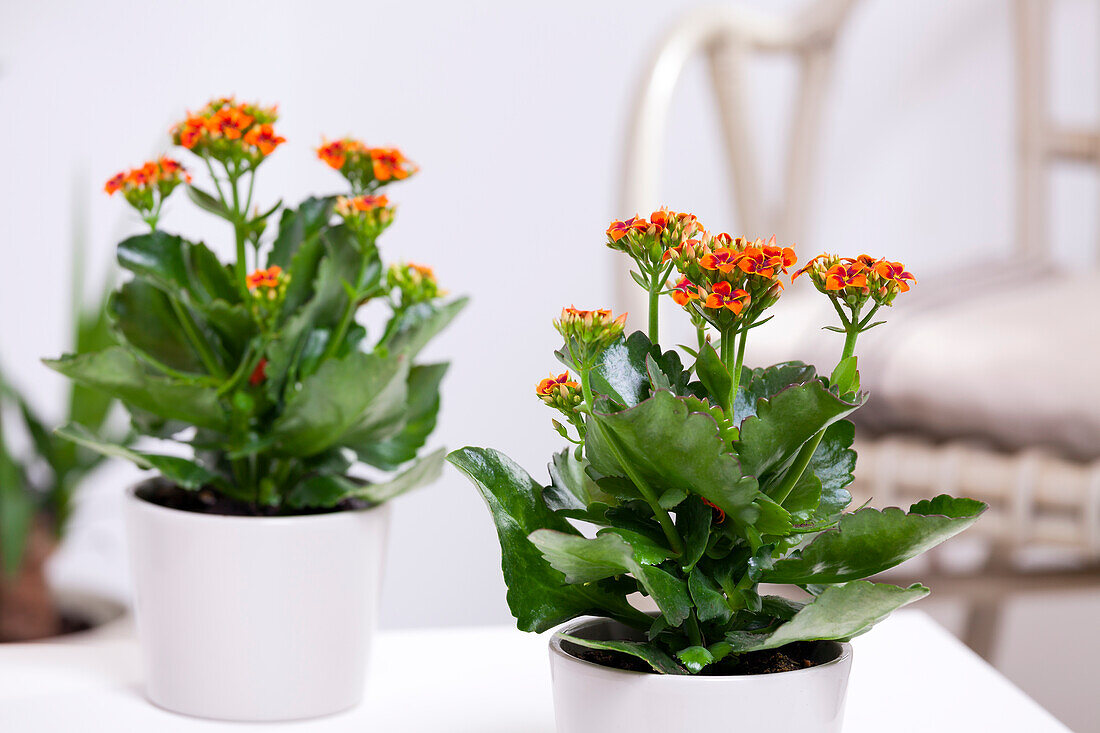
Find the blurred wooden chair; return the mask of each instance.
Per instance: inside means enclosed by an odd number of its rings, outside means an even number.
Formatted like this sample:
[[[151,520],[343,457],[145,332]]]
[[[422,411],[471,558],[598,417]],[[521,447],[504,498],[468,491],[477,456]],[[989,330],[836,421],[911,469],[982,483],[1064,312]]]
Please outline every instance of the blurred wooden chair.
[[[860,345],[861,372],[873,398],[857,418],[860,464],[852,490],[857,504],[870,497],[876,506],[899,505],[944,492],[987,500],[992,508],[970,533],[982,543],[969,561],[948,545],[922,568],[899,568],[892,580],[926,580],[938,596],[959,599],[968,607],[964,641],[988,660],[994,653],[1006,599],[1016,594],[1100,586],[1100,385],[1095,366],[1100,358],[1100,271],[1059,272],[1050,260],[1047,176],[1052,163],[1070,160],[1100,168],[1100,129],[1076,129],[1055,124],[1047,114],[1049,0],[1014,0],[1018,141],[1016,234],[1012,261],[979,267],[966,280],[926,277],[890,317],[888,346],[870,331]],[[620,215],[646,214],[660,205],[659,173],[673,91],[686,64],[698,54],[707,62],[719,112],[740,234],[756,236],[775,233],[785,242],[802,241],[814,174],[814,161],[836,41],[856,0],[816,0],[794,14],[779,18],[736,6],[705,7],[674,26],[655,53],[636,104],[626,151]],[[801,69],[787,147],[786,178],[780,201],[768,202],[761,197],[745,87],[746,64],[754,53],[788,54]],[[751,363],[771,363],[791,358],[831,365],[838,353],[806,350],[821,325],[831,321],[832,310],[809,288],[794,288],[777,310],[785,325],[760,329],[749,346]],[[618,283],[619,304],[643,311],[628,277]]]

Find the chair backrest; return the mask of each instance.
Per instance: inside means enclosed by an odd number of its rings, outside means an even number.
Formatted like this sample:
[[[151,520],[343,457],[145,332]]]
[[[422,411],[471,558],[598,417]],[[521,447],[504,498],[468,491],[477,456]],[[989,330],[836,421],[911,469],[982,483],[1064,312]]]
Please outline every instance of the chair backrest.
[[[733,203],[742,231],[776,232],[786,241],[799,240],[807,211],[822,112],[837,33],[857,0],[817,0],[796,13],[785,16],[768,15],[738,6],[718,6],[697,10],[675,25],[658,48],[638,96],[631,121],[623,169],[621,212],[647,212],[659,206],[658,184],[667,119],[676,85],[684,68],[696,54],[705,55],[719,111],[727,161],[733,180]],[[759,185],[759,165],[754,154],[745,81],[746,64],[753,53],[788,54],[796,59],[801,72],[788,143],[785,179],[781,196],[774,202],[764,200]],[[621,304],[639,307],[628,278],[619,281],[617,296]]]
[[[1100,167],[1100,127],[1069,126],[1057,123],[1052,119],[1047,108],[1050,84],[1048,47],[1051,28],[1050,18],[1052,4],[1050,0],[1015,0],[1014,14],[1016,54],[1017,152],[1018,156],[1016,202],[1017,251],[1022,254],[1047,257],[1050,253],[1048,170],[1053,164],[1070,161]]]
[[[728,166],[733,182],[733,203],[741,231],[775,233],[788,242],[804,239],[820,127],[836,39],[857,0],[815,0],[798,12],[787,16],[768,15],[735,5],[699,9],[675,25],[658,47],[635,104],[625,153],[620,214],[646,213],[660,204],[659,177],[667,120],[676,84],[687,63],[698,54],[705,56],[718,106]],[[1017,112],[1016,252],[1043,257],[1050,255],[1048,172],[1052,164],[1062,161],[1076,161],[1100,167],[1100,130],[1054,124],[1047,110],[1049,81],[1047,51],[1051,0],[1014,0]],[[797,60],[801,73],[787,146],[784,184],[777,202],[763,200],[750,127],[744,75],[747,60],[752,53],[786,53]],[[617,280],[617,298],[623,307],[642,308],[640,297],[625,274]]]

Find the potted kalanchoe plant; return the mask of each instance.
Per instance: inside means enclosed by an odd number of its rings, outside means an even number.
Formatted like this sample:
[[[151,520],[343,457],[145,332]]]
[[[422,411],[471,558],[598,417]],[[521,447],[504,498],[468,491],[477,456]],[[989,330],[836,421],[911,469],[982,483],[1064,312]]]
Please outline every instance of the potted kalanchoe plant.
[[[118,244],[118,262],[134,276],[113,294],[108,309],[120,344],[97,353],[64,357],[47,364],[82,384],[115,397],[128,408],[136,432],[178,446],[170,452],[130,449],[106,442],[78,423],[60,431],[77,444],[132,460],[157,474],[128,493],[126,508],[134,577],[136,618],[144,650],[147,695],[162,707],[202,716],[245,720],[302,718],[352,707],[362,696],[365,655],[375,618],[388,515],[386,500],[436,478],[442,466],[442,451],[418,455],[435,425],[446,364],[417,364],[417,352],[463,308],[464,298],[446,300],[429,268],[399,262],[385,267],[376,242],[395,217],[385,188],[418,170],[397,148],[371,148],[352,138],[324,143],[317,156],[344,177],[345,194],[308,198],[295,208],[253,206],[255,177],[284,140],[275,132],[276,109],[219,98],[172,128],[172,141],[189,152],[210,177],[211,191],[197,187],[182,164],[167,156],[111,178],[105,190],[123,195],[151,229]],[[237,257],[227,265],[204,245],[159,229],[163,202],[181,185],[197,205],[231,224]],[[373,338],[355,316],[364,308],[377,307],[388,319]],[[368,481],[364,463],[388,474]]]
[[[553,426],[571,445],[553,456],[546,487],[494,449],[466,447],[447,456],[477,486],[493,514],[501,543],[508,602],[521,630],[540,632],[582,616],[597,616],[564,627],[549,643],[559,732],[711,730],[714,721],[735,717],[740,728],[811,732],[839,731],[851,651],[847,642],[893,611],[928,594],[925,586],[902,587],[864,580],[940,543],[976,521],[985,504],[943,495],[909,508],[846,510],[855,462],[853,425],[845,418],[864,403],[856,362],[856,340],[913,280],[900,264],[873,258],[816,257],[801,270],[835,307],[845,339],[841,357],[828,377],[797,361],[754,370],[743,365],[746,341],[784,291],[781,279],[797,261],[792,248],[705,232],[694,216],[661,210],[649,217],[614,222],[607,231],[609,246],[630,256],[638,268],[631,275],[649,294],[649,331],[625,335],[625,316],[566,308],[554,325],[564,340],[556,356],[568,370],[538,383],[537,396],[565,417]],[[662,293],[671,295],[698,328],[698,348],[685,348],[690,364],[657,342],[657,303]],[[657,612],[642,612],[636,599],[648,595]],[[761,584],[790,585],[792,593],[776,593]]]

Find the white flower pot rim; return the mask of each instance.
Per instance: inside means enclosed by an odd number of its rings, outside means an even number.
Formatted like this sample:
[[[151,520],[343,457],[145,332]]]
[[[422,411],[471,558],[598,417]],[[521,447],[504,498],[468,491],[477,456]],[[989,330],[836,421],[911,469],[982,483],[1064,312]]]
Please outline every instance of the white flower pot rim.
[[[761,677],[792,676],[819,673],[825,668],[843,664],[852,654],[851,643],[828,640],[822,640],[814,643],[834,644],[839,648],[839,654],[832,660],[801,669],[760,674],[742,675],[686,675],[664,674],[621,669],[604,665],[580,658],[562,647],[563,635],[576,635],[577,631],[597,624],[611,622],[604,617],[587,617],[564,626],[555,631],[549,642],[551,653],[559,656],[574,664],[581,664],[612,677],[631,678],[641,677],[666,680],[670,683],[678,684],[686,678],[699,681],[692,684],[731,684],[744,683]]]
[[[252,524],[260,522],[274,526],[296,523],[313,522],[317,523],[334,522],[349,514],[375,511],[383,508],[385,503],[354,509],[345,509],[316,513],[269,516],[238,515],[198,512],[164,506],[144,498],[138,493],[143,487],[159,478],[155,477],[133,485],[126,490],[127,499],[134,502],[144,511],[177,516],[175,521],[186,522],[202,522],[245,523]]]

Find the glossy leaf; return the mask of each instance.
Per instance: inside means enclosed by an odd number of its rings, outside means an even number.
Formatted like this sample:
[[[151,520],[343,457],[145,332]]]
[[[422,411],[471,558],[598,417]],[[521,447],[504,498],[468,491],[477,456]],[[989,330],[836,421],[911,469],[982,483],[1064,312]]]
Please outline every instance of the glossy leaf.
[[[227,484],[222,477],[208,470],[195,462],[181,457],[155,454],[132,450],[122,445],[104,441],[79,424],[71,423],[56,430],[59,436],[107,456],[123,458],[132,462],[140,468],[155,470],[160,475],[184,489],[200,489],[207,486],[215,486],[224,490]]]
[[[203,304],[219,299],[232,303],[240,301],[241,297],[227,270],[204,244],[187,242],[181,238],[158,230],[149,234],[137,235],[124,240],[118,247],[119,264],[151,282],[166,292],[188,302]]]
[[[700,350],[696,365],[696,371],[700,380],[720,407],[725,411],[729,411],[729,397],[732,386],[732,379],[730,373],[713,347],[707,342]],[[741,391],[739,387],[739,396]]]
[[[821,533],[807,546],[789,558],[777,561],[773,567],[762,575],[762,582],[801,584],[830,584],[865,578],[895,566],[930,549],[962,531],[975,522],[986,507],[984,503],[969,499],[959,499],[942,495],[933,500],[916,504],[908,514],[897,508],[881,510],[866,508],[842,516],[838,527]]]
[[[857,581],[838,586],[829,587],[811,603],[805,605],[790,620],[771,631],[762,633],[743,631],[731,632],[725,639],[729,651],[738,653],[776,648],[798,641],[833,640],[847,640],[865,632],[896,609],[920,599],[929,593],[928,589],[918,584],[907,588],[864,581]]]
[[[169,296],[162,290],[143,280],[134,279],[122,286],[109,301],[109,310],[113,324],[131,346],[150,356],[157,362],[178,371],[189,372],[200,375],[205,373],[205,368],[189,341],[172,306]]]
[[[468,447],[450,453],[446,459],[466,475],[476,486],[492,513],[502,549],[502,567],[508,590],[508,604],[522,631],[543,631],[572,618],[583,615],[604,615],[639,628],[648,628],[650,618],[629,606],[624,597],[605,590],[597,583],[585,585],[566,585],[562,574],[547,562],[538,548],[528,540],[528,534],[543,528],[576,535],[576,530],[544,503],[541,496],[542,487],[506,456],[490,449]]]
[[[414,461],[405,471],[387,481],[367,484],[352,492],[352,496],[368,500],[374,504],[380,504],[409,491],[436,481],[441,474],[445,456],[442,448]]]
[[[756,484],[752,478],[742,476],[737,457],[726,452],[716,422],[710,415],[689,411],[687,398],[678,398],[665,391],[659,391],[635,407],[615,413],[599,413],[594,416],[602,430],[590,429],[588,443],[589,459],[596,470],[608,475],[626,475],[623,462],[627,463],[658,492],[680,487],[707,499],[724,510],[735,515],[750,506],[757,493]],[[599,436],[604,431],[612,437],[614,445]]]
[[[820,380],[816,380],[803,384],[789,387],[768,398],[759,400],[756,406],[756,415],[742,422],[740,439],[735,446],[743,471],[762,480],[791,460],[803,445],[820,431],[858,408],[858,404],[845,402],[829,391]]]
[[[381,345],[391,352],[407,355],[411,359],[433,338],[449,324],[453,319],[467,304],[468,298],[462,297],[443,304],[422,303],[411,306],[396,316],[388,328]]]
[[[278,232],[267,262],[286,269],[301,247],[317,240],[322,230],[330,221],[336,197],[308,197],[295,209],[284,209],[281,215]]]
[[[688,588],[700,622],[704,622],[716,619],[724,623],[731,618],[732,612],[716,582],[697,566],[691,570],[688,580]]]
[[[815,378],[816,374],[814,367],[793,360],[765,368],[750,369],[744,368],[735,405],[735,424],[739,426],[748,417],[756,415],[756,407],[759,400],[769,398],[786,388],[798,384],[804,384]]]
[[[360,444],[348,444],[355,452],[361,461],[385,470],[393,470],[414,458],[436,426],[437,416],[440,405],[440,384],[448,368],[448,364],[414,365],[409,372],[407,387],[408,402],[403,410],[404,424],[399,433],[382,440],[376,440]]]
[[[45,360],[46,365],[63,374],[86,385],[101,390],[127,404],[167,419],[174,420],[224,433],[228,427],[228,419],[214,389],[189,382],[149,374],[135,356],[121,347],[112,347],[100,352],[74,356],[66,356],[56,360]]]
[[[700,672],[707,666],[716,661],[715,657],[706,647],[700,646],[693,646],[682,650],[677,653],[677,657],[691,673],[696,674]]]
[[[622,653],[641,659],[651,666],[656,672],[664,674],[686,674],[685,670],[669,655],[653,643],[626,641],[614,641],[591,640],[563,634],[562,638],[580,646],[595,649]]]
[[[352,429],[376,419],[383,419],[404,403],[403,392],[408,372],[408,361],[400,358],[383,358],[374,354],[355,353],[342,360],[327,361],[290,396],[282,413],[271,426],[280,451],[288,455],[307,456],[317,454],[335,444]]]
[[[528,536],[529,541],[539,550],[550,565],[565,576],[565,582],[573,584],[583,584],[630,572],[636,567],[631,546],[616,534],[607,534],[591,539],[568,532],[549,529],[538,529]]]

